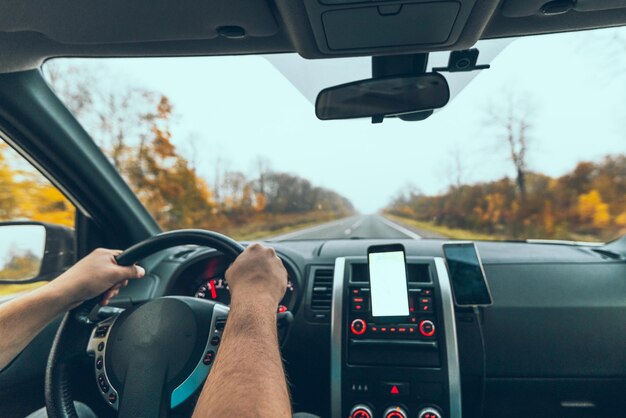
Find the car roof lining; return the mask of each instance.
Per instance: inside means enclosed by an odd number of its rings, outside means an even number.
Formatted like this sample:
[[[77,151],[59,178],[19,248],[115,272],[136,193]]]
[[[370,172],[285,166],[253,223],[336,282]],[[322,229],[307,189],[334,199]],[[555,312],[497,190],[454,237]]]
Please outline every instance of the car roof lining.
[[[3,3],[0,15],[0,73],[20,71],[39,67],[46,59],[60,56],[93,57],[188,56],[279,53],[297,52],[306,58],[323,58],[398,54],[468,48],[478,40],[626,25],[626,0],[608,0],[620,8],[584,12],[573,10],[567,13],[553,16],[533,15],[513,18],[502,15],[502,3],[498,0],[476,0],[457,42],[446,45],[389,46],[370,50],[323,51],[312,30],[314,20],[302,2],[287,0],[239,0],[235,2],[212,0],[200,3],[190,0],[172,3],[164,0],[136,0],[131,4],[122,0],[111,0],[105,4],[84,0],[79,3],[74,0],[61,0],[54,2],[39,0],[8,0]],[[245,38],[223,36],[223,27],[243,27],[246,34]],[[391,1],[396,3],[423,2],[427,0]],[[525,0],[505,0],[511,2]]]

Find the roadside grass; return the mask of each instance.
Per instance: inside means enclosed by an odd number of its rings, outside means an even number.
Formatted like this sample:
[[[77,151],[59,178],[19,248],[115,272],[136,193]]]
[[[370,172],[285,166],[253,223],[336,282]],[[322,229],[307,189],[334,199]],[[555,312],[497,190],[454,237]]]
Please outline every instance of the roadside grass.
[[[291,232],[316,226],[328,222],[325,219],[320,221],[306,222],[287,226],[277,229],[264,229],[246,230],[250,227],[243,227],[232,234],[233,239],[245,241],[260,240],[286,234]]]
[[[446,227],[447,226],[437,225],[432,222],[421,221],[389,214],[385,214],[384,216],[396,222],[410,226],[414,228],[431,232],[445,236],[447,238],[453,239],[476,240],[501,240],[506,238],[501,236],[481,233],[463,229]]]

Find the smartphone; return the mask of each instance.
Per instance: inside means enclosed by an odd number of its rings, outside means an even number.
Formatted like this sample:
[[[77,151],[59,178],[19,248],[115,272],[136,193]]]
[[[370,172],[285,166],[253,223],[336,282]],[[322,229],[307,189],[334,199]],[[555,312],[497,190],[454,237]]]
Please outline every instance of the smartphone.
[[[372,315],[375,320],[381,322],[391,322],[404,320],[410,317],[406,259],[404,247],[400,244],[371,246],[367,250]]]
[[[454,243],[444,243],[443,249],[450,277],[456,306],[463,307],[488,306],[492,304],[492,299],[484,269],[477,249],[474,243],[470,242],[456,242]]]

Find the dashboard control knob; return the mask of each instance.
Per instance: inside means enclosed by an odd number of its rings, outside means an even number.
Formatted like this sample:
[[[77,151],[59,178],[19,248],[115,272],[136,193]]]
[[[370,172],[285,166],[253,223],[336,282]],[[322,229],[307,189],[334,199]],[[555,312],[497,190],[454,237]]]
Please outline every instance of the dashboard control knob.
[[[392,406],[385,410],[385,411],[383,415],[384,418],[407,418],[407,414],[405,410],[402,407],[398,406]]]
[[[351,409],[350,414],[350,418],[373,418],[373,413],[371,409],[367,405],[361,404],[357,404]]]
[[[441,412],[437,409],[431,407],[427,407],[420,410],[418,414],[418,418],[442,418],[442,416]]]
[[[354,335],[361,335],[365,333],[367,326],[365,321],[361,319],[357,319],[353,320],[350,327],[351,331]]]
[[[435,332],[435,326],[433,322],[429,320],[422,320],[419,325],[419,330],[422,335],[426,337],[430,337],[434,336]]]

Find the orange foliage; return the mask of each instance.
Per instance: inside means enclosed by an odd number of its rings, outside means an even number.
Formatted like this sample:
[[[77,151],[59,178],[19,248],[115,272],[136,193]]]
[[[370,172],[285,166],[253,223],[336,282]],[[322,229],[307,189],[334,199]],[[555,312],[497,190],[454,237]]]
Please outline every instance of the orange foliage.
[[[75,209],[65,196],[42,175],[31,167],[25,164],[20,156],[4,142],[0,142],[0,220],[8,220],[25,219],[58,224],[73,227],[74,223]]]
[[[452,187],[445,193],[437,196],[427,196],[413,193],[393,201],[387,211],[406,217],[411,212],[416,220],[434,222],[447,227],[464,229],[482,233],[495,233],[513,238],[532,238],[587,239],[610,240],[626,228],[626,155],[606,156],[600,163],[581,162],[569,173],[557,179],[538,173],[526,173],[527,192],[523,199],[516,192],[515,181],[507,178],[492,182]]]
[[[583,222],[591,223],[595,228],[605,228],[610,222],[609,206],[603,201],[599,192],[594,189],[588,193],[580,195],[578,199],[578,211]]]

